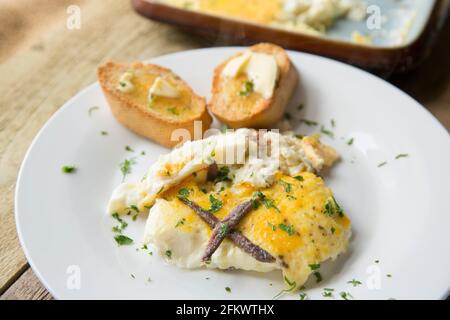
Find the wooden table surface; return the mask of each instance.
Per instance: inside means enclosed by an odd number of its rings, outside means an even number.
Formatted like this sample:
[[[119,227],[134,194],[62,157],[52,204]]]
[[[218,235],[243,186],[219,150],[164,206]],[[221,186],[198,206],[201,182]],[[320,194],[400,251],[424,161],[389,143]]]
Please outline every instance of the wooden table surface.
[[[223,40],[193,36],[177,28],[149,21],[134,13],[127,0],[105,0],[101,1],[75,0],[49,0],[45,1],[25,0],[0,0],[0,190],[1,198],[0,209],[0,299],[53,299],[31,270],[23,253],[17,237],[14,218],[14,191],[18,170],[26,151],[37,132],[57,109],[76,93],[96,80],[95,75],[96,66],[108,59],[130,61],[143,59],[181,50],[227,44]],[[446,128],[450,130],[450,22],[448,19],[429,58],[414,72],[388,79],[420,102],[443,123]],[[68,6],[74,4],[81,8],[81,29],[69,30],[66,26]]]

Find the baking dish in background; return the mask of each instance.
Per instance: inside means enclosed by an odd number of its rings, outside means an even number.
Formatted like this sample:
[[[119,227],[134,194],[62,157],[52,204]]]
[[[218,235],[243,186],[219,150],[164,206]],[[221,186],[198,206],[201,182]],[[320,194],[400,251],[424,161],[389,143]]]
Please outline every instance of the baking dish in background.
[[[212,14],[168,5],[156,0],[131,0],[132,4],[136,11],[142,15],[152,19],[180,26],[195,33],[213,35],[223,38],[234,44],[249,44],[263,41],[275,43],[286,48],[323,55],[353,64],[373,71],[396,72],[409,70],[417,64],[426,54],[429,50],[437,32],[445,19],[449,5],[449,0],[366,0],[367,5],[375,5],[379,7],[382,14],[387,18],[382,26],[384,32],[377,32],[371,44],[359,44],[351,41],[351,34],[355,31],[365,34],[368,30],[365,19],[361,21],[352,21],[344,19],[338,19],[322,37],[283,29],[228,16]],[[404,33],[402,42],[391,35],[402,28]],[[407,28],[400,23],[408,15],[412,15],[411,20],[402,23],[409,23]]]

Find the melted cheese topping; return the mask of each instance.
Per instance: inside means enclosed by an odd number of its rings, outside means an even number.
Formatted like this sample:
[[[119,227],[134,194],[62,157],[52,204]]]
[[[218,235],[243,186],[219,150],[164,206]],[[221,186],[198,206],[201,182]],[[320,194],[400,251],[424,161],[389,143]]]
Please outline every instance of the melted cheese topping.
[[[332,192],[326,187],[322,179],[311,173],[304,172],[302,181],[280,173],[276,174],[276,182],[268,188],[258,189],[247,183],[234,184],[220,192],[215,192],[209,183],[200,183],[191,177],[181,184],[163,193],[150,212],[145,233],[145,242],[155,245],[163,256],[168,249],[173,253],[167,261],[183,268],[198,268],[206,265],[200,261],[211,233],[211,228],[198,217],[196,213],[177,199],[179,189],[184,188],[190,191],[188,198],[205,209],[210,208],[211,204],[209,198],[211,194],[222,202],[223,206],[214,215],[221,220],[237,205],[251,198],[255,191],[260,190],[274,205],[268,207],[263,203],[256,209],[247,214],[236,228],[250,240],[276,257],[276,263],[260,263],[238,248],[230,241],[226,239],[212,256],[211,263],[206,267],[226,269],[231,267],[262,272],[281,269],[286,277],[298,287],[304,283],[312,271],[309,265],[319,263],[330,258],[334,259],[337,255],[345,251],[350,237],[350,221],[345,214],[332,213],[328,214],[325,208],[327,204],[334,203]]]

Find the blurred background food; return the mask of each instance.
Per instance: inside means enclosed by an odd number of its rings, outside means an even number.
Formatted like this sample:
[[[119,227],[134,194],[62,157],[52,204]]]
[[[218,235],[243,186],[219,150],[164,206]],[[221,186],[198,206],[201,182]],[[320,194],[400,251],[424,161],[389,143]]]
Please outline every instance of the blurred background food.
[[[0,204],[0,277],[0,299],[50,299],[51,295],[45,290],[29,267],[16,235],[13,204],[14,189],[20,164],[30,143],[44,123],[71,97],[96,80],[95,67],[108,60],[127,61],[142,60],[168,53],[203,47],[230,45],[234,43],[226,34],[201,36],[192,34],[189,28],[182,28],[149,20],[137,14],[127,0],[106,0],[102,1],[80,0],[48,0],[44,1],[26,0],[0,0],[0,193],[2,197]],[[378,74],[414,97],[441,121],[446,128],[450,130],[450,62],[450,20],[443,23],[441,32],[431,34],[436,40],[434,47],[426,47],[427,57],[417,68],[405,74],[392,75],[392,70],[384,70]],[[79,9],[80,23],[79,28],[67,22]],[[396,63],[408,63],[407,59]]]

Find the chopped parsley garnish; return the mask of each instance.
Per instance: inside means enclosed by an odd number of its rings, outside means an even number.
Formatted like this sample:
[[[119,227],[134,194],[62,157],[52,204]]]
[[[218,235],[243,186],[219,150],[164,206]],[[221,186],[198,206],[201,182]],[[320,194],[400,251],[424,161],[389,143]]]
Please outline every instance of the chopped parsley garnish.
[[[320,131],[322,133],[329,136],[329,137],[334,138],[334,133],[327,129],[323,126],[321,126]]]
[[[331,216],[335,214],[337,214],[341,217],[343,217],[343,211],[342,209],[336,201],[334,197],[332,197],[332,199],[327,201],[324,207],[323,212],[325,214],[329,216]]]
[[[354,138],[351,138],[347,141],[347,145],[351,146],[353,144],[354,140]]]
[[[215,213],[221,209],[223,205],[222,201],[221,201],[213,196],[211,193],[209,196],[209,199],[211,206],[208,210],[210,213]]]
[[[280,182],[283,186],[285,190],[285,192],[290,193],[292,190],[292,185],[289,183],[285,181],[281,180],[280,181]]]
[[[186,221],[185,218],[180,219],[176,224],[175,227],[176,228],[185,224]]]
[[[374,260],[376,261],[374,262],[378,264],[379,262],[379,260]]]
[[[275,201],[272,199],[265,197],[262,201],[264,205],[267,209],[273,208],[278,212],[280,212],[280,209],[275,205]]]
[[[190,194],[193,190],[186,188],[181,188],[178,192],[178,193],[181,198],[185,198],[185,199],[189,197]]]
[[[131,245],[133,242],[133,240],[125,235],[119,234],[114,237],[115,240],[119,246],[126,245]]]
[[[299,176],[296,176],[293,178],[299,181],[304,181],[304,180],[303,176],[297,175]]]
[[[297,286],[295,281],[290,281],[285,275],[284,280],[288,285],[290,287],[281,291],[276,295],[273,298],[274,300],[277,299],[285,293],[287,293],[293,291],[296,287]]]
[[[306,300],[308,299],[308,295],[306,293],[302,292],[299,293],[300,300]]]
[[[141,155],[143,156],[147,154],[146,153],[145,151],[141,151]]]
[[[328,288],[324,288],[324,290],[322,294],[323,297],[327,297],[328,298],[333,297],[333,293],[334,289]]]
[[[130,209],[133,210],[138,213],[140,212],[137,206],[136,205],[132,205],[131,204]]]
[[[318,283],[322,281],[323,279],[320,273],[316,271],[316,272],[313,273],[313,275],[314,275],[316,279],[316,283]]]
[[[284,115],[284,118],[287,120],[291,120],[292,119],[292,115],[286,112]]]
[[[68,173],[73,173],[78,169],[75,166],[65,165],[63,166],[62,166],[61,170],[62,172],[67,174]]]
[[[134,152],[134,150],[128,145],[126,145],[125,148],[125,150],[130,152]]]
[[[410,155],[408,154],[398,154],[395,158],[396,160],[402,158],[408,157]]]
[[[254,84],[252,80],[246,80],[243,85],[241,91],[239,93],[240,96],[247,96],[251,94],[249,93],[252,93],[254,89]]]
[[[330,121],[332,127],[334,128],[336,126],[335,121],[336,120],[332,119]]]
[[[304,119],[299,120],[309,126],[316,126],[319,124],[315,121]]]
[[[304,108],[304,104],[302,103],[298,105],[297,110],[299,110],[299,111],[303,109]]]
[[[354,279],[351,279],[353,280],[347,282],[347,283],[352,284],[353,287],[357,287],[357,286],[362,284],[362,282],[358,280]]]
[[[228,229],[228,223],[222,223],[220,226],[219,234],[221,237],[225,237],[226,233],[227,235]]]
[[[166,257],[170,259],[171,259],[172,255],[172,251],[170,250],[166,250],[165,253]]]
[[[393,276],[390,274],[385,275],[389,278],[391,278]]]
[[[319,264],[309,264],[309,266],[312,271],[317,270],[319,269],[321,265]]]
[[[228,166],[224,166],[219,168],[217,175],[214,181],[216,183],[226,181],[231,181],[231,180],[228,176],[230,170]]]
[[[269,222],[268,221],[268,226],[273,230],[271,231],[276,231],[276,226]]]
[[[278,228],[288,233],[289,236],[291,236],[295,234],[295,230],[293,225],[280,224],[279,223]]]
[[[333,228],[332,226],[330,230],[332,234],[334,234],[336,230],[335,230],[334,226]]]
[[[352,299],[353,297],[350,293],[346,292],[340,292],[340,295],[342,299],[347,300]]]
[[[179,111],[174,107],[169,107],[171,108],[167,108],[167,111],[175,115],[179,115]]]
[[[165,186],[162,186],[157,193],[158,194],[159,194],[163,191],[164,187]]]
[[[225,291],[229,293],[231,293],[231,288],[229,287],[225,287]]]
[[[120,225],[119,226],[115,226],[112,228],[113,232],[117,233],[121,233],[128,225],[124,220],[119,217],[118,213],[113,213],[112,216],[114,219],[118,221]]]
[[[108,132],[106,131],[101,131],[101,135],[108,135]]]
[[[88,115],[91,116],[94,111],[98,111],[100,108],[97,106],[93,106],[89,108],[88,111]]]
[[[387,163],[387,161],[385,161],[380,163],[376,166],[378,167],[382,167],[386,165]]]
[[[119,164],[120,168],[123,178],[122,176],[122,181],[126,179],[125,178],[130,172],[131,174],[132,165],[136,164],[136,163],[135,159],[125,159],[124,161]]]

